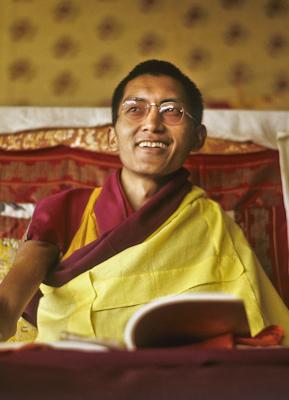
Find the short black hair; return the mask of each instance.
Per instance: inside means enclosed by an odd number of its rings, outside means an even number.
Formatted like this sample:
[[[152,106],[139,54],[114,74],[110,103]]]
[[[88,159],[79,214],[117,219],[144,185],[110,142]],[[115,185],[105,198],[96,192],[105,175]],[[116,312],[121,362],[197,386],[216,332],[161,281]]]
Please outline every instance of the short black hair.
[[[182,84],[190,107],[190,112],[194,118],[197,125],[201,124],[203,112],[203,101],[201,92],[193,81],[178,68],[173,64],[169,62],[161,60],[152,59],[140,63],[136,65],[120,83],[119,83],[114,91],[112,99],[112,121],[114,126],[118,117],[118,111],[123,95],[127,83],[137,77],[146,74],[156,76],[165,75],[173,78]]]

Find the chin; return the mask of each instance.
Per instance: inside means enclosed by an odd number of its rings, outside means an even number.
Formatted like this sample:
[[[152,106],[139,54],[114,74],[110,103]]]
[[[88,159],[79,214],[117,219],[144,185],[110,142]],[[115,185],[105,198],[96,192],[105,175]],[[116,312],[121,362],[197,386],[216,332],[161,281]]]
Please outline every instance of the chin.
[[[154,169],[149,169],[145,170],[145,169],[139,172],[140,175],[152,178],[157,178],[155,179],[162,178],[168,176],[173,173],[179,168],[175,169],[166,170]]]

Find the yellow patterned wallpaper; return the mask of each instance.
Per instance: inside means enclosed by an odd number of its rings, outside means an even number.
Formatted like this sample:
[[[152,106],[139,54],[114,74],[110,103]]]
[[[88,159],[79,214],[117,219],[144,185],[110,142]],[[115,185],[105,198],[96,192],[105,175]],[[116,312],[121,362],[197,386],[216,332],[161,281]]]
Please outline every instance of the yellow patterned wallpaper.
[[[109,105],[112,91],[123,75],[137,63],[148,58],[166,59],[177,64],[197,83],[203,92],[207,107],[215,106],[252,109],[289,109],[289,0],[55,0],[0,0],[0,105],[81,106],[98,106]]]

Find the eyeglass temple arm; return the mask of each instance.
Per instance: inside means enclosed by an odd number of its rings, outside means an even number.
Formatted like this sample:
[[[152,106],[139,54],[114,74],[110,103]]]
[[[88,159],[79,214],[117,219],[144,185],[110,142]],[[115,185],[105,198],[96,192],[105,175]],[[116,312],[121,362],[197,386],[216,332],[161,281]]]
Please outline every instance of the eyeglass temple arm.
[[[197,122],[195,118],[196,117],[194,117],[188,112],[184,110],[184,113],[195,122],[196,125],[197,123]]]

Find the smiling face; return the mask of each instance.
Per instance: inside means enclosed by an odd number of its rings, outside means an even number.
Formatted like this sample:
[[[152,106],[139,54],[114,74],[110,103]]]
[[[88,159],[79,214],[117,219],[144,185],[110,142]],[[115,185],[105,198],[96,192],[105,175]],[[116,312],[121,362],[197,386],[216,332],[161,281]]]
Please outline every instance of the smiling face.
[[[163,177],[179,169],[183,164],[190,151],[194,149],[198,149],[203,143],[205,136],[205,126],[195,127],[192,119],[185,114],[180,124],[176,125],[171,125],[165,124],[162,120],[157,107],[152,106],[144,119],[140,120],[131,120],[126,117],[120,107],[119,115],[113,130],[117,141],[119,153],[123,166],[123,173],[127,175],[135,175],[156,178]],[[158,76],[146,75],[142,75],[128,82],[125,88],[121,104],[128,99],[135,98],[142,99],[150,104],[153,103],[159,105],[169,100],[174,100],[183,104],[186,111],[190,112],[185,94],[181,84],[173,78],[165,75]]]

